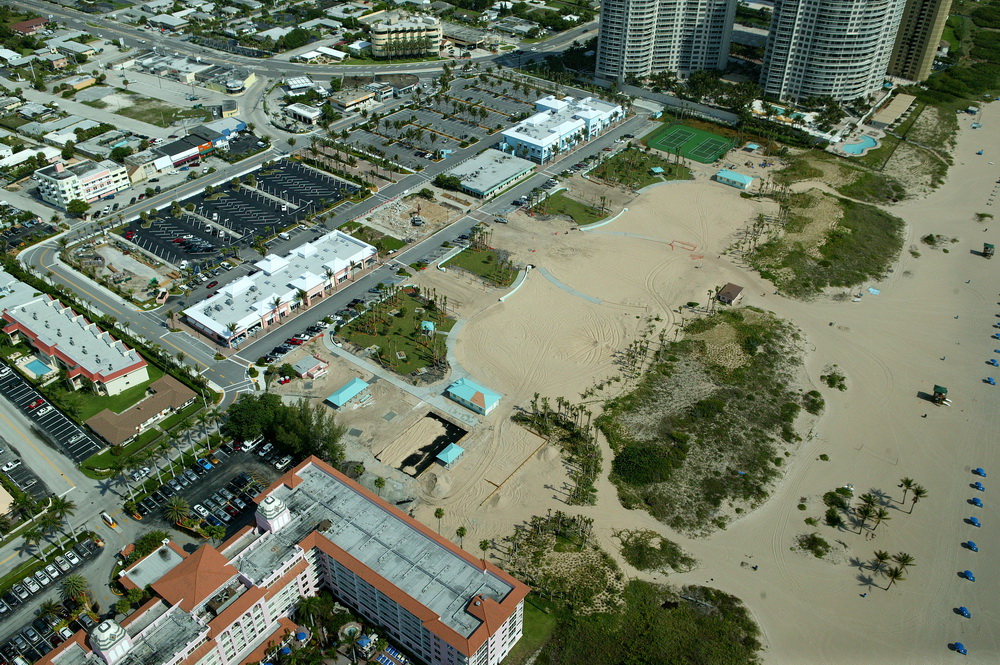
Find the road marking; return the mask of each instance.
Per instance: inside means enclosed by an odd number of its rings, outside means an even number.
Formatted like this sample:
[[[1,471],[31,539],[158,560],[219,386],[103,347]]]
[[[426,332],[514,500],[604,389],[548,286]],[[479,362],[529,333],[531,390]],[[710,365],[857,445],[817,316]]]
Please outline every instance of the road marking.
[[[29,439],[9,420],[2,414],[0,414],[0,418],[15,432],[43,459],[58,472],[63,479],[69,484],[71,488],[77,487],[75,485],[46,455],[35,446],[33,442]]]

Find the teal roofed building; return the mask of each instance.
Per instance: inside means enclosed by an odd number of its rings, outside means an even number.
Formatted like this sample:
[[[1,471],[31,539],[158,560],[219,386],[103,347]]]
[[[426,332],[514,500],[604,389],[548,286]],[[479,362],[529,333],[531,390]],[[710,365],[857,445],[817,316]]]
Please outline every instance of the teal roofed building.
[[[749,189],[755,179],[751,176],[742,174],[726,169],[719,170],[715,177],[718,182],[743,190]]]
[[[464,452],[463,448],[454,443],[450,443],[447,447],[436,456],[437,460],[447,467],[450,467]]]
[[[455,382],[448,387],[445,394],[450,398],[469,409],[482,415],[487,415],[493,411],[500,402],[501,395],[470,380],[463,378]]]
[[[363,391],[368,388],[368,384],[364,381],[358,378],[354,378],[329,396],[326,400],[338,408],[342,407]]]

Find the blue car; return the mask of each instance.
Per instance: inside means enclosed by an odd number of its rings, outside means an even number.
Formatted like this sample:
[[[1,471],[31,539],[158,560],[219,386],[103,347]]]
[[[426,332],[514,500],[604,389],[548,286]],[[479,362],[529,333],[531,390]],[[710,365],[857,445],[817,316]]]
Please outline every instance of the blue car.
[[[197,462],[201,467],[207,471],[211,471],[214,467],[208,460],[202,458],[198,458]]]
[[[222,526],[222,522],[213,515],[209,514],[205,519],[210,525],[215,526]]]

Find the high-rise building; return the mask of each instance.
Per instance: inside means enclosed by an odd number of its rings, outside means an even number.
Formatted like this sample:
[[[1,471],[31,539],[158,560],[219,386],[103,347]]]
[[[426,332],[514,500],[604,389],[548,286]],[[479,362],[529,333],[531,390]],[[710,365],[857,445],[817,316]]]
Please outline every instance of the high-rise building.
[[[233,665],[262,661],[278,652],[289,653],[306,639],[294,619],[299,602],[325,588],[394,645],[370,657],[383,665],[410,665],[406,653],[426,665],[499,665],[523,633],[523,602],[529,588],[489,562],[473,556],[314,457],[287,473],[259,497],[254,525],[243,528],[217,549],[207,544],[190,554],[170,540],[118,574],[125,589],[149,589],[152,597],[121,622],[104,621],[88,634],[80,631],[37,662],[41,665]]]
[[[641,78],[655,73],[669,71],[683,77],[696,70],[711,69],[725,69],[736,5],[735,0],[604,0],[601,11],[597,54],[596,77],[624,82],[630,76]]]
[[[888,68],[890,75],[913,81],[923,81],[929,76],[934,59],[951,8],[951,0],[908,0],[905,6]]]
[[[815,96],[829,96],[838,101],[847,101],[867,96],[882,88],[905,0],[775,0],[761,76],[761,84],[767,96],[780,99],[799,100]]]

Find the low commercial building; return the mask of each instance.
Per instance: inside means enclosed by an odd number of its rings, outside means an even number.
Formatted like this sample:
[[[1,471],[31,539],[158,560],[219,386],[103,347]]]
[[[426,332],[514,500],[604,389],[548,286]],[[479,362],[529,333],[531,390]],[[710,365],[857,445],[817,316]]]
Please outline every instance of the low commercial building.
[[[69,64],[66,56],[60,53],[48,53],[40,57],[40,59],[46,62],[55,69],[57,70],[66,68]]]
[[[269,254],[255,264],[256,271],[221,288],[218,293],[185,310],[183,315],[192,327],[225,346],[236,347],[249,337],[279,325],[300,306],[307,307],[315,300],[335,291],[337,287],[358,271],[373,266],[377,259],[377,250],[372,246],[338,231],[334,231],[296,248],[284,256]],[[297,298],[300,291],[306,295],[301,301]]]
[[[214,151],[214,144],[195,135],[189,135],[167,144],[156,146],[154,151],[164,156],[169,157],[173,166],[180,166],[195,162]]]
[[[343,407],[369,387],[368,383],[360,379],[355,377],[342,386],[331,394],[326,400],[328,402],[338,409]]]
[[[127,148],[133,152],[137,151],[142,141],[126,130],[114,129],[85,141],[76,144],[75,149],[82,154],[94,159],[106,159],[117,148]]]
[[[439,19],[432,16],[393,16],[371,25],[372,56],[382,58],[430,56],[438,55],[442,38],[442,27]]]
[[[177,17],[170,14],[159,14],[148,19],[148,23],[153,26],[170,30],[179,30],[188,24],[188,21],[184,18]]]
[[[501,395],[466,378],[462,378],[448,386],[445,394],[453,400],[480,415],[488,415],[500,404]]]
[[[287,105],[284,110],[285,114],[297,121],[312,125],[317,124],[322,115],[322,111],[318,108],[306,104],[298,103]]]
[[[69,382],[75,390],[90,385],[98,394],[114,395],[148,380],[146,361],[135,351],[59,301],[14,278],[6,272],[0,271],[0,284],[3,330],[11,344],[22,342],[33,348],[37,360],[52,369],[65,371]]]
[[[77,121],[72,124],[55,129],[43,135],[42,140],[52,145],[64,146],[69,142],[76,142],[79,138],[76,130],[85,131],[99,127],[101,123],[90,119],[77,118]]]
[[[89,45],[74,41],[68,40],[54,44],[55,49],[63,55],[72,57],[81,56],[89,58],[96,54],[95,49]]]
[[[460,179],[462,190],[479,198],[487,198],[504,189],[518,180],[530,174],[535,169],[535,164],[529,160],[491,148],[469,159],[452,169],[447,173]]]
[[[121,446],[127,444],[165,418],[184,409],[196,400],[196,393],[172,376],[165,375],[149,385],[145,397],[131,407],[120,413],[105,409],[86,421],[87,425],[111,446]]]
[[[312,456],[267,488],[259,500],[254,521],[217,548],[205,544],[190,554],[171,540],[120,573],[119,582],[127,589],[149,589],[152,597],[120,623],[106,619],[88,634],[80,631],[38,661],[42,665],[227,665],[271,661],[299,630],[292,619],[300,602],[324,589],[368,623],[379,627],[379,634],[428,665],[499,665],[522,636],[524,605],[528,587],[492,564],[469,553]],[[406,662],[373,653],[371,660],[383,663]]]
[[[726,169],[722,169],[716,173],[715,179],[719,182],[742,190],[746,190],[750,188],[753,182],[754,178],[748,175],[742,174]]]
[[[12,24],[9,26],[11,31],[19,34],[28,36],[33,35],[44,30],[49,21],[44,18],[34,18]]]
[[[66,165],[59,163],[36,170],[35,175],[38,185],[38,192],[43,200],[61,209],[65,210],[68,203],[76,198],[89,203],[112,195],[117,192],[130,186],[128,174],[124,166],[108,160],[97,161],[85,160],[76,164]]]
[[[738,303],[743,297],[744,288],[740,286],[731,283],[727,283],[719,292],[717,295],[718,300],[723,303],[732,305]]]
[[[339,110],[345,112],[359,110],[375,103],[375,93],[369,90],[361,89],[340,90],[329,97],[329,101]]]
[[[550,95],[536,101],[537,113],[502,133],[504,141],[500,148],[539,163],[545,163],[558,154],[572,149],[581,143],[595,138],[625,117],[624,109],[618,105],[591,97],[578,100],[568,97],[558,99]]]
[[[75,90],[81,90],[96,84],[97,82],[95,77],[90,75],[81,75],[77,76],[73,76],[60,81],[58,82]]]

